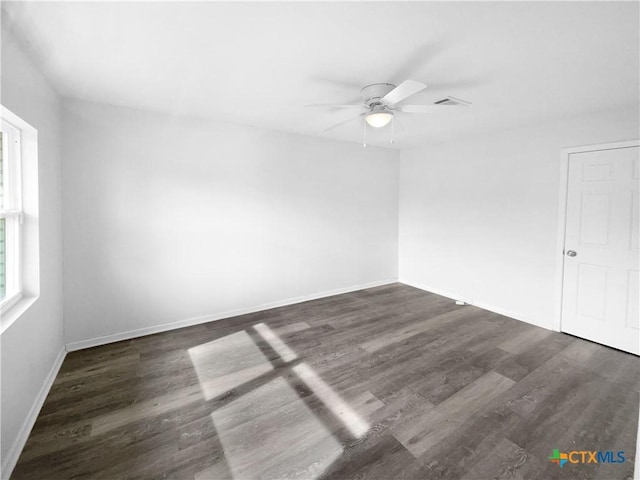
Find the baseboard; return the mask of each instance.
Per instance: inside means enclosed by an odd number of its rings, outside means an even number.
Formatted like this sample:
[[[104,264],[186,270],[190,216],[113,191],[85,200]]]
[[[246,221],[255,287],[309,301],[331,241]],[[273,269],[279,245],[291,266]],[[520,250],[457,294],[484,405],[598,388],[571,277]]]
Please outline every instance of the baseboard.
[[[462,300],[466,303],[491,312],[531,324],[532,325],[550,330],[553,330],[553,326],[549,324],[545,324],[522,314],[479,300],[471,300],[454,292],[445,291],[440,289],[417,283],[400,279],[398,282],[416,288],[455,300]]]
[[[18,435],[5,458],[2,461],[0,468],[0,478],[4,479],[9,478],[25,445],[31,431],[53,383],[59,371],[67,352],[63,347],[58,354],[26,418],[23,423]]]
[[[66,348],[69,352],[135,338],[214,321],[251,313],[313,300],[375,287],[396,283],[398,279],[390,279],[336,289],[259,305],[251,307],[191,318],[169,323],[103,336],[67,343]]]

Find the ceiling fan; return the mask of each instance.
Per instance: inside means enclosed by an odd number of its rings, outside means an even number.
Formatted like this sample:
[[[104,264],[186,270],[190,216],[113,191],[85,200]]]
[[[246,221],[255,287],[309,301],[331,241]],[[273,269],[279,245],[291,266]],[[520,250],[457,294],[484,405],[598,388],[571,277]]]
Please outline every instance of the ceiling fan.
[[[397,86],[389,83],[377,83],[368,85],[361,89],[360,94],[363,101],[361,104],[316,104],[304,105],[308,107],[315,107],[357,109],[364,110],[357,116],[326,128],[324,131],[328,131],[362,117],[369,126],[380,129],[390,123],[397,112],[425,114],[449,111],[470,106],[471,102],[451,97],[447,97],[432,104],[426,105],[398,105],[404,100],[427,88],[426,84],[412,80],[406,80]]]

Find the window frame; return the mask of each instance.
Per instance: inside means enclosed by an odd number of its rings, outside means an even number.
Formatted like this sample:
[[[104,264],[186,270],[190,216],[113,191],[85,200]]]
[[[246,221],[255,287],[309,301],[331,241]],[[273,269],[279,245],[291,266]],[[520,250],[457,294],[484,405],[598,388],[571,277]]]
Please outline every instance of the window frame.
[[[5,219],[5,297],[0,300],[0,314],[4,314],[23,297],[22,270],[22,226],[24,217],[22,193],[22,130],[4,118],[1,117],[3,169],[3,198],[4,204],[0,206],[0,218]]]

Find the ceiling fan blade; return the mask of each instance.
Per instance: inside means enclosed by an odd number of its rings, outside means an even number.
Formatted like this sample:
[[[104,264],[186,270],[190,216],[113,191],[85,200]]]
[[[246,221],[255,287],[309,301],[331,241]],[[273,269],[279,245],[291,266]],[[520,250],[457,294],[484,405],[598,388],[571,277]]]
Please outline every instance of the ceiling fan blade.
[[[356,117],[352,117],[348,119],[333,125],[324,129],[322,132],[325,132],[333,130],[339,127],[352,121],[362,117],[365,114],[361,114]]]
[[[413,80],[406,80],[383,97],[382,102],[388,106],[392,106],[413,95],[419,92],[427,87],[427,85]]]
[[[405,113],[433,113],[458,112],[468,107],[465,105],[444,105],[433,104],[429,105],[404,105],[398,108],[399,111]]]
[[[308,104],[303,106],[308,107],[316,107],[333,108],[358,109],[362,109],[365,107],[361,104]]]

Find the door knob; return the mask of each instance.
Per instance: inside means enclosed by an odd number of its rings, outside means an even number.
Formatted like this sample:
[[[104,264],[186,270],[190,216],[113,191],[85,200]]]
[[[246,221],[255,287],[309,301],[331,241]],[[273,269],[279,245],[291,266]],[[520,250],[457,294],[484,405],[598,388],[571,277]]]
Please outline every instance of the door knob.
[[[577,254],[577,252],[573,250],[568,250],[566,253],[567,256],[571,257],[575,257]]]

